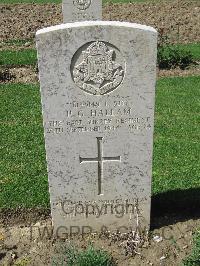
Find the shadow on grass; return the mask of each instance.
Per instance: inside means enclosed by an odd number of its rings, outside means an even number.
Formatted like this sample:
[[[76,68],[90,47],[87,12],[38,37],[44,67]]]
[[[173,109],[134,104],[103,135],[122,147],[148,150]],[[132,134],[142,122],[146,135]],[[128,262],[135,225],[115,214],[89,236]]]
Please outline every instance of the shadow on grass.
[[[200,188],[192,188],[194,189],[183,190],[179,190],[169,191],[164,193],[160,193],[152,196],[151,215],[151,229],[157,229],[161,227],[171,225],[179,222],[183,222],[191,219],[195,220],[200,218]],[[50,208],[19,208],[15,209],[0,209],[0,222],[5,225],[24,224],[31,224],[35,223],[40,220],[47,219],[51,219],[51,214]]]
[[[151,229],[159,228],[165,226],[179,222],[183,222],[191,219],[195,220],[200,218],[200,188],[194,188],[186,190],[178,190],[170,191],[152,196],[151,219]]]

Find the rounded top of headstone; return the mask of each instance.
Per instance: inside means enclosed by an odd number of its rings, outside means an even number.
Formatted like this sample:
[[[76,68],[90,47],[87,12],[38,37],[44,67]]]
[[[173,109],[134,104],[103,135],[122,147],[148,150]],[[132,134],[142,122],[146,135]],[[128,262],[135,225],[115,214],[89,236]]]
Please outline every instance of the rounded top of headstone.
[[[96,26],[111,26],[128,28],[132,28],[140,30],[147,31],[154,33],[157,33],[156,29],[155,29],[152,27],[135,23],[126,22],[112,21],[85,21],[83,22],[78,22],[62,24],[45,28],[41,29],[36,32],[36,36],[38,35],[47,33],[59,30],[62,30],[70,28],[76,28]]]

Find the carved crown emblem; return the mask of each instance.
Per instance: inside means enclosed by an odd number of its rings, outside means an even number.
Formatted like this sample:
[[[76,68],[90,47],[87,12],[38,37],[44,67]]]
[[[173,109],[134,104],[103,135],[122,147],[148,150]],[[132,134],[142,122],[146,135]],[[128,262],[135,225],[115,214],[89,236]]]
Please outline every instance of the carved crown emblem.
[[[73,2],[76,7],[81,10],[85,10],[86,9],[90,6],[91,2],[91,0],[74,0]]]
[[[118,87],[122,81],[124,76],[124,70],[121,64],[115,62],[116,56],[115,51],[107,46],[104,42],[97,41],[91,43],[87,49],[82,51],[81,55],[82,59],[82,62],[74,66],[73,73],[73,79],[76,85],[83,90],[91,94],[96,95],[102,95],[112,91]]]

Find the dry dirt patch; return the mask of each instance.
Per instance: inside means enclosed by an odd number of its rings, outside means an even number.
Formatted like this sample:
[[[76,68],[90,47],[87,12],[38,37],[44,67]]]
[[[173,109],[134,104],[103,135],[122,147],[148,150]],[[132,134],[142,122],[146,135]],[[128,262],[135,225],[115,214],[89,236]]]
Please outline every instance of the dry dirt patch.
[[[59,245],[66,245],[70,243],[75,245],[79,248],[86,248],[91,242],[95,247],[105,249],[112,255],[119,265],[146,265],[165,265],[176,266],[180,264],[183,258],[190,253],[193,233],[200,224],[200,219],[194,220],[189,220],[186,222],[178,222],[168,226],[164,226],[151,232],[151,236],[149,241],[145,243],[143,247],[138,249],[138,254],[134,256],[130,254],[126,255],[124,250],[122,247],[122,241],[114,240],[105,236],[93,235],[84,235],[84,237],[71,237],[66,240],[55,241],[54,239],[46,235],[42,236],[45,227],[50,233],[51,225],[51,219],[46,219],[29,225],[19,224],[6,227],[0,224],[0,265],[17,265],[13,263],[19,263],[26,262],[26,265],[50,265],[52,258],[57,258],[58,262],[60,257],[59,250]]]
[[[193,1],[178,0],[174,1],[159,1],[156,3],[140,3],[120,5],[121,4],[111,5],[107,5],[104,10],[104,19],[108,19],[133,22],[136,23],[144,24],[155,27],[158,30],[162,32],[170,38],[170,42],[174,43],[178,42],[183,43],[196,42],[200,41],[200,32],[199,28],[200,14],[200,5],[199,1]]]
[[[196,42],[200,42],[200,29],[199,25],[200,17],[200,1],[178,0],[174,0],[172,1],[162,1],[150,3],[113,4],[105,5],[103,9],[103,16],[104,20],[113,20],[126,21],[149,25],[161,30],[170,37],[170,42],[176,42],[178,41],[182,43]],[[50,26],[62,23],[61,5],[49,4],[44,5],[28,4],[18,4],[13,5],[0,5],[0,24],[1,26],[0,41],[10,39],[30,39],[35,37],[35,32],[42,27]]]
[[[38,77],[38,75],[35,68],[31,66],[21,66],[23,67],[18,67],[0,68],[0,83],[35,83],[39,82]]]

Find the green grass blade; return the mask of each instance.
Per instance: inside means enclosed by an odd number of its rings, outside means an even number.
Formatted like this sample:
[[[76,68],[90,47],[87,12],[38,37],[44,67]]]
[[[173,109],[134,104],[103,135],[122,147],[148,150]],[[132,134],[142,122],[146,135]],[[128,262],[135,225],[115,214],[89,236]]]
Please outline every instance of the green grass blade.
[[[37,53],[35,49],[23,49],[21,50],[16,51],[12,50],[4,50],[0,51],[0,65],[8,65],[12,66],[23,65],[35,65],[37,62]],[[186,50],[191,52],[194,59],[199,60],[200,58],[200,43],[195,43],[197,44],[178,45],[182,48]],[[15,42],[12,44],[16,44],[17,43],[18,45],[23,44],[23,40],[19,40],[19,42],[16,42],[16,39]]]
[[[1,122],[1,150],[2,158],[0,164],[1,177],[0,178],[0,206],[5,208],[21,206],[25,207],[48,206],[49,202],[48,186],[45,156],[41,109],[39,86],[33,85],[12,84],[12,85],[0,85],[1,101],[1,110],[0,114]],[[156,105],[154,147],[153,174],[153,191],[154,195],[176,191],[186,191],[192,189],[199,189],[200,185],[199,172],[200,172],[199,157],[200,150],[199,119],[200,77],[177,78],[164,78],[159,80],[157,84],[156,95]],[[189,197],[193,197],[192,193]]]
[[[11,65],[9,66],[16,65],[35,65],[37,62],[37,53],[35,49],[24,49],[22,50],[15,51],[13,50],[4,50],[0,52],[0,65]]]

